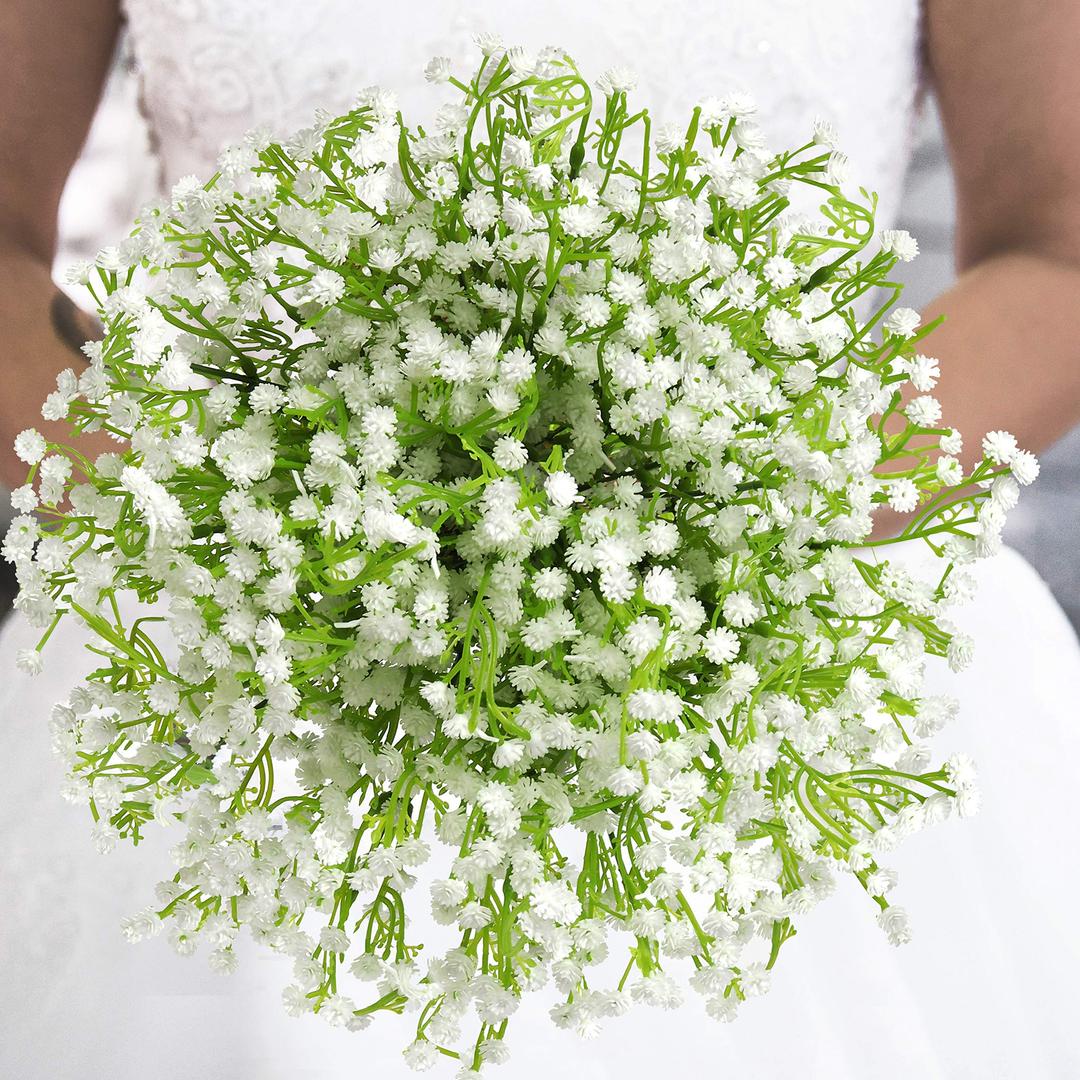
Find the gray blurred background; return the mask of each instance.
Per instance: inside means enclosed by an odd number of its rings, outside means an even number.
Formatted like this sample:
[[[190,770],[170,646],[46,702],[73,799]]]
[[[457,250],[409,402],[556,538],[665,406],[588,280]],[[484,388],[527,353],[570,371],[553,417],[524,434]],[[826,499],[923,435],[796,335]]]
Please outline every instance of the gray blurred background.
[[[155,184],[154,165],[139,111],[135,81],[122,48],[85,149],[68,183],[60,213],[61,250],[57,260],[57,279],[72,260],[93,256],[103,239],[123,236],[139,205],[152,195]],[[1005,538],[1036,566],[1076,626],[1080,630],[1080,548],[1073,539],[1080,530],[1080,428],[1076,429],[1042,457],[1042,473],[1034,487],[1025,490],[1018,508],[1011,514]],[[954,205],[951,175],[933,99],[926,102],[920,121],[899,222],[918,239],[922,254],[912,264],[901,264],[901,278],[907,286],[904,302],[918,309],[951,284]],[[9,605],[14,589],[8,565],[0,562],[0,613]],[[6,493],[0,492],[0,532],[11,514]]]

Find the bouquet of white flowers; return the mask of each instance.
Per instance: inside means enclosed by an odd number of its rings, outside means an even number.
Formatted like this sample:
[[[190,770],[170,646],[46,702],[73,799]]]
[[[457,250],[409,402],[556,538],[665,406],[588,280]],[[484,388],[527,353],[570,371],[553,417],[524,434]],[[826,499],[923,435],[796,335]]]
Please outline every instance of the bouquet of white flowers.
[[[205,945],[215,968],[231,970],[240,929],[295,961],[286,1007],[359,1029],[381,1010],[416,1014],[408,1062],[423,1069],[444,1053],[470,1072],[504,1057],[506,1024],[525,993],[552,984],[554,1023],[587,1031],[636,1002],[674,1006],[682,970],[719,1020],[765,988],[781,947],[842,871],[856,876],[893,942],[909,934],[880,855],[911,830],[974,806],[971,764],[959,757],[934,767],[925,741],[956,708],[919,690],[929,655],[961,667],[971,649],[944,614],[972,588],[963,564],[994,550],[1005,513],[1038,467],[1004,432],[987,436],[981,463],[964,475],[958,433],[940,424],[936,361],[917,351],[928,328],[896,301],[890,270],[916,251],[906,232],[874,233],[872,196],[841,193],[842,158],[822,123],[799,149],[771,155],[743,96],[702,102],[682,129],[653,132],[622,71],[588,85],[565,54],[489,48],[467,83],[436,59],[427,74],[456,92],[429,127],[406,128],[391,93],[370,88],[346,116],[324,116],[286,142],[254,135],[224,152],[212,180],[182,179],[167,202],[147,208],[131,236],[82,269],[106,329],[82,373],[64,372],[43,414],[115,436],[118,450],[91,461],[28,430],[16,442],[31,472],[4,548],[22,583],[17,607],[48,635],[65,615],[85,625],[97,667],[52,718],[54,742],[70,768],[69,798],[89,801],[99,847],[141,838],[151,823],[184,824],[173,877],[125,928],[133,940],[166,929],[181,954]],[[881,557],[891,540],[866,543],[879,504],[915,513],[903,537],[924,539],[941,563],[926,582]],[[794,217],[788,193],[801,184],[819,197],[820,216]]]

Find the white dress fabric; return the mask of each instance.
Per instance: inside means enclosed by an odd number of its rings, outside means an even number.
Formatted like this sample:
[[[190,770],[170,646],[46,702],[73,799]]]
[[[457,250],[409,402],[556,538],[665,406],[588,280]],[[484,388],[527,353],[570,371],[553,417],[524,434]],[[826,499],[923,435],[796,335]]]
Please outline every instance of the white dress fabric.
[[[917,936],[902,950],[888,946],[864,894],[850,880],[808,917],[777,963],[772,991],[725,1027],[708,1019],[694,997],[677,1013],[636,1009],[587,1043],[550,1025],[543,1002],[526,1002],[510,1025],[511,1061],[493,1074],[504,1078],[706,1076],[973,1080],[1080,1076],[1072,1007],[1080,946],[1071,907],[1080,890],[1075,851],[1073,770],[1080,748],[1075,712],[1080,684],[1080,647],[1040,577],[1009,549],[975,569],[982,591],[956,620],[977,638],[976,662],[959,677],[935,670],[930,689],[960,697],[962,717],[937,742],[942,755],[963,748],[979,762],[985,803],[978,818],[951,822],[909,840],[890,860],[902,875],[896,899],[912,912]],[[406,117],[424,118],[442,98],[420,75],[430,55],[447,55],[466,67],[475,61],[470,39],[476,30],[498,31],[508,43],[568,47],[588,77],[621,63],[640,74],[635,98],[661,120],[682,120],[700,97],[745,88],[758,99],[762,126],[777,145],[798,145],[817,115],[837,126],[856,182],[880,193],[880,224],[888,226],[898,201],[919,80],[919,12],[916,0],[721,0],[659,4],[636,0],[474,3],[417,0],[395,7],[345,0],[127,0],[127,10],[144,106],[165,189],[184,173],[209,174],[218,149],[257,124],[284,131],[307,123],[316,107],[345,107],[359,88],[375,83],[398,89]],[[279,1002],[289,962],[246,947],[236,976],[216,977],[200,957],[182,961],[161,938],[133,947],[122,942],[118,920],[150,902],[152,883],[169,872],[166,836],[101,857],[92,850],[89,812],[59,799],[60,767],[49,754],[48,711],[92,665],[77,627],[61,627],[47,647],[45,673],[33,679],[15,670],[14,655],[36,636],[16,617],[0,635],[0,715],[5,767],[0,799],[4,835],[0,868],[0,1076],[29,1080],[302,1080],[331,1077],[405,1077],[406,1024],[379,1021],[362,1034],[331,1029],[316,1018],[288,1019]],[[923,555],[896,545],[881,551],[914,563]]]

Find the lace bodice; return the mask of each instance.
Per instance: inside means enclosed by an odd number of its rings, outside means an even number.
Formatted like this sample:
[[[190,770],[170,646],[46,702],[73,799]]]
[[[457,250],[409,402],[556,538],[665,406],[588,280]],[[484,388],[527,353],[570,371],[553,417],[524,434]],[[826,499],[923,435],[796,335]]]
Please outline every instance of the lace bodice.
[[[589,79],[618,63],[634,69],[640,81],[634,99],[660,121],[684,121],[693,105],[703,97],[744,89],[757,98],[764,132],[778,148],[803,142],[816,115],[828,120],[839,130],[842,147],[851,159],[851,181],[880,193],[879,222],[893,219],[907,162],[910,126],[918,87],[919,0],[688,0],[664,4],[639,0],[499,0],[414,0],[398,7],[331,0],[126,0],[133,50],[140,78],[143,106],[158,157],[163,188],[185,173],[208,174],[221,147],[256,125],[284,133],[310,122],[315,108],[345,109],[360,89],[375,82],[398,92],[407,120],[422,120],[444,100],[445,89],[427,86],[421,72],[432,55],[446,55],[468,71],[477,57],[471,38],[479,30],[498,32],[506,42],[534,49],[553,43],[568,49]]]

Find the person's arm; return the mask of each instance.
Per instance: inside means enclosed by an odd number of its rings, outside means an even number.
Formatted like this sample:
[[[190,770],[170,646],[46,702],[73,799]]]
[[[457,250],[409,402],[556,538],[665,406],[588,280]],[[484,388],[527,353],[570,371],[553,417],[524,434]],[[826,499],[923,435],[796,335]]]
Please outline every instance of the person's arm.
[[[965,437],[965,462],[978,459],[980,439],[989,429],[1012,431],[1021,446],[1039,453],[1080,420],[1080,32],[1080,2],[1066,0],[926,0],[928,54],[954,172],[957,196],[957,284],[927,308],[926,319],[945,313],[947,321],[926,340],[925,351],[941,358],[941,380],[935,393],[942,402],[945,422],[959,428]]]
[[[67,425],[44,422],[39,409],[61,370],[84,366],[56,326],[51,310],[56,290],[49,275],[56,242],[57,210],[64,183],[82,145],[99,100],[117,38],[120,19],[118,0],[5,0],[0,6],[0,40],[5,46],[0,72],[0,481],[15,487],[25,480],[26,466],[15,457],[11,445],[16,433],[30,426],[68,442]],[[102,436],[89,437],[93,451],[107,449]]]

